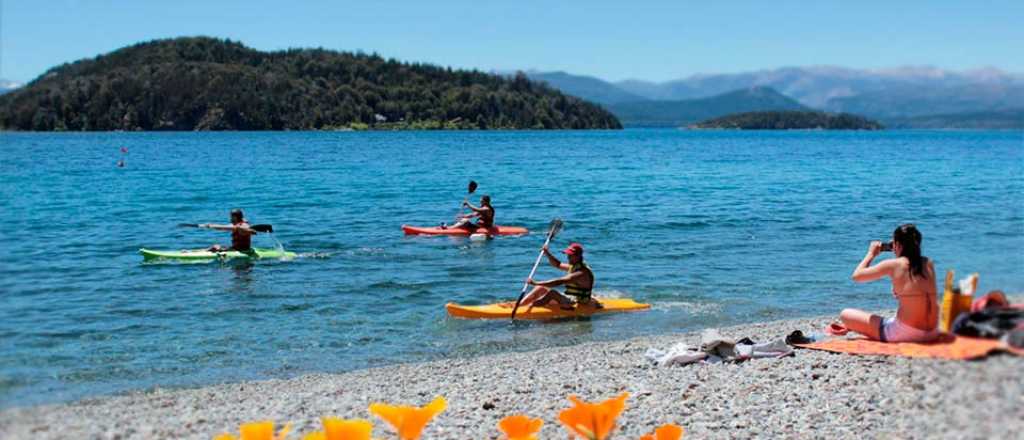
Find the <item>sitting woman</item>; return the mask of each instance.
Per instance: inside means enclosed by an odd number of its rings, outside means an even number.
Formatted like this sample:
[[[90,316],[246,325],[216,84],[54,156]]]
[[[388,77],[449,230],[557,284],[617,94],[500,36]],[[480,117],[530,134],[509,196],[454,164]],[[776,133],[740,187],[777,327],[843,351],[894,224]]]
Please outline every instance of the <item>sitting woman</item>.
[[[871,266],[872,261],[882,250],[882,243],[875,241],[870,243],[867,254],[853,272],[852,279],[857,282],[868,282],[887,276],[892,280],[892,292],[899,304],[896,317],[885,318],[857,309],[846,309],[841,312],[841,319],[847,328],[882,342],[926,342],[937,338],[938,310],[934,267],[931,260],[921,255],[921,234],[913,224],[905,224],[897,227],[893,234],[892,250],[896,257]]]

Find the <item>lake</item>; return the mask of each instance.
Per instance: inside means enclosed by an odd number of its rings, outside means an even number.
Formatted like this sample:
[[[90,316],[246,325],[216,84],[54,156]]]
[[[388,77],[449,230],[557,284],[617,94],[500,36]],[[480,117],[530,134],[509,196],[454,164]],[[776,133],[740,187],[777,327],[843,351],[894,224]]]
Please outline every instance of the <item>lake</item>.
[[[937,272],[980,273],[979,289],[1024,293],[1024,137],[1021,131],[743,132],[636,129],[620,131],[503,132],[84,133],[0,133],[0,275],[0,407],[47,403],[136,389],[183,386],[350,370],[388,364],[546,347],[837,312],[844,307],[895,308],[888,282],[854,284],[849,277],[872,239],[887,239],[898,224],[912,221],[923,231],[923,252],[935,260]],[[552,249],[580,241],[597,278],[596,293],[652,303],[652,311],[557,322],[466,321],[447,318],[443,305],[449,301],[480,304],[516,298],[542,243],[547,224],[556,216],[566,222]],[[294,260],[196,264],[143,264],[138,248],[189,249],[230,242],[227,233],[175,227],[179,223],[227,222],[230,208],[243,208],[252,223],[273,223],[277,240],[300,256]],[[432,225],[452,221],[471,179],[481,184],[475,195],[491,194],[499,224],[527,226],[533,234],[481,242],[455,238],[402,236],[401,224]],[[560,275],[546,263],[537,271],[539,280]],[[256,245],[274,246],[274,239],[259,235]]]

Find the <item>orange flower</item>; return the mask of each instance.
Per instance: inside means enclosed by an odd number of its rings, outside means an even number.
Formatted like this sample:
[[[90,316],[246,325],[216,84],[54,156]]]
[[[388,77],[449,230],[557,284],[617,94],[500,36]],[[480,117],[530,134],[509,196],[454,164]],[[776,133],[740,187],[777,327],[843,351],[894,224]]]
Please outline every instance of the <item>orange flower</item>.
[[[284,440],[291,429],[291,424],[286,424],[275,437],[274,432],[274,423],[271,421],[261,421],[242,424],[240,427],[240,435],[237,437],[231,434],[226,433],[216,436],[213,440]]]
[[[369,406],[369,411],[389,423],[398,433],[400,440],[415,440],[419,438],[423,429],[431,419],[445,410],[447,405],[444,397],[439,397],[424,407],[396,406],[380,403],[374,403]]]
[[[536,433],[542,428],[543,421],[539,419],[532,419],[523,415],[515,415],[506,417],[500,421],[498,426],[505,434],[508,440],[537,440]]]
[[[615,420],[625,408],[625,401],[628,397],[629,393],[624,393],[619,396],[605,401],[599,404],[594,404],[581,401],[575,396],[569,396],[569,400],[576,405],[559,413],[559,419],[571,432],[590,440],[604,440],[615,427]]]
[[[683,428],[673,424],[665,424],[655,430],[653,433],[642,436],[639,440],[681,440],[684,431]]]
[[[303,440],[371,440],[371,434],[373,425],[369,421],[360,419],[346,420],[335,418],[325,418],[321,419],[325,430],[307,434]]]

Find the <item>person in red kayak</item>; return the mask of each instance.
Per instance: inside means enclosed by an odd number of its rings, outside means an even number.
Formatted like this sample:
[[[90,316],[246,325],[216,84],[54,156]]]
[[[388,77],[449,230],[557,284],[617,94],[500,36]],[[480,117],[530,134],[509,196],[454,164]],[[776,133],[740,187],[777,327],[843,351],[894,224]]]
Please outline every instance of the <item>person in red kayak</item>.
[[[252,250],[251,241],[251,237],[258,232],[252,229],[244,216],[242,209],[235,209],[230,212],[231,225],[215,224],[199,224],[197,227],[231,232],[232,244],[229,248],[225,248],[218,244],[211,246],[208,250],[214,252],[238,251],[247,252]]]
[[[476,207],[468,202],[464,202],[463,205],[473,211],[473,213],[462,216],[457,223],[446,228],[464,228],[468,229],[472,232],[480,228],[489,229],[494,227],[495,210],[491,204],[491,199],[489,195],[483,195],[480,200],[480,206]],[[470,221],[474,217],[479,218],[475,224]]]
[[[528,311],[535,306],[545,306],[555,300],[563,310],[573,310],[576,305],[591,305],[597,308],[602,308],[601,304],[591,295],[595,281],[594,275],[590,268],[583,261],[583,246],[578,243],[572,243],[562,252],[568,255],[568,263],[563,263],[549,251],[548,245],[542,248],[550,264],[554,267],[567,272],[565,276],[545,281],[536,281],[531,278],[527,280],[528,284],[536,286],[523,300],[520,304],[529,304]],[[565,293],[563,294],[552,288],[558,286],[564,286]],[[575,302],[568,297],[575,297]]]

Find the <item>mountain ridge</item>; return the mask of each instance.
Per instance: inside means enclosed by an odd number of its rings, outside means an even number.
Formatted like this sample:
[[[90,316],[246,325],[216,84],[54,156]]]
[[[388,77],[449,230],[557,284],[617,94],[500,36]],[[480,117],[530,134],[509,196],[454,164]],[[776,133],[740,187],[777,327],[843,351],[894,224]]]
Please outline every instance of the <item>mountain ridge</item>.
[[[752,86],[766,86],[771,87],[809,107],[832,112],[846,111],[865,114],[874,117],[893,117],[923,115],[935,112],[934,101],[928,102],[930,97],[938,97],[938,101],[956,100],[956,104],[942,110],[948,112],[986,111],[1007,108],[1014,102],[1024,102],[1024,74],[1013,73],[990,67],[960,71],[941,69],[928,66],[908,66],[885,69],[857,69],[835,66],[811,66],[807,67],[790,67],[724,74],[697,74],[684,78],[660,83],[630,80],[611,83],[614,87],[652,99],[692,99]],[[874,108],[872,103],[885,96],[890,103]]]
[[[626,126],[636,121],[634,115],[621,113],[624,107],[638,106],[637,101],[670,102],[706,98],[754,87],[769,87],[809,108],[834,113],[852,113],[883,121],[893,127],[907,128],[919,123],[924,127],[933,128],[944,121],[952,128],[984,128],[990,126],[1024,128],[1024,123],[1012,118],[1012,111],[1021,108],[1024,101],[1024,74],[1005,71],[994,67],[987,67],[957,71],[929,66],[904,66],[880,69],[859,69],[836,66],[810,66],[806,67],[785,67],[744,72],[716,74],[695,74],[679,80],[656,82],[639,80],[605,81],[599,78],[560,72],[556,80],[548,83],[568,93],[601,103],[625,120]],[[606,98],[606,96],[638,96],[643,99],[632,101]],[[550,73],[532,71],[527,74],[535,78],[543,78]],[[649,104],[650,108],[661,108],[671,112],[671,105]],[[586,87],[581,87],[573,80],[586,80]],[[968,125],[955,118],[961,113]],[[995,119],[985,122],[986,115]],[[598,85],[610,91],[600,91]]]
[[[751,88],[736,90],[709,97],[688,100],[660,101],[653,100],[612,104],[608,105],[609,110],[618,117],[624,125],[636,127],[676,127],[735,113],[774,110],[809,110],[805,106],[769,87],[751,87]]]

